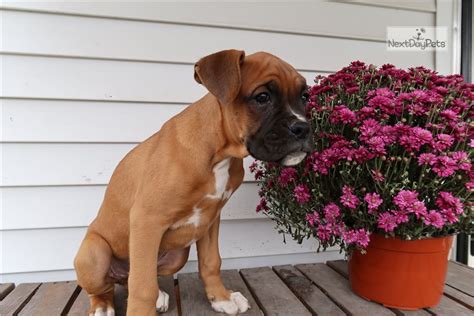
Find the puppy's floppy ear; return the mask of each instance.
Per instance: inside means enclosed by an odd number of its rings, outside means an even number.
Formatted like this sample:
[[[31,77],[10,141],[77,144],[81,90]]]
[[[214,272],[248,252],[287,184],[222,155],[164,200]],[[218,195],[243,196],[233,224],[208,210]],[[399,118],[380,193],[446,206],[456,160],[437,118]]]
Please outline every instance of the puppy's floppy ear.
[[[222,102],[226,103],[230,102],[236,98],[240,90],[241,84],[241,76],[240,67],[243,62],[245,55],[245,51],[233,50],[224,50],[204,57],[197,62],[194,67],[194,77],[197,82],[204,85],[208,90]]]

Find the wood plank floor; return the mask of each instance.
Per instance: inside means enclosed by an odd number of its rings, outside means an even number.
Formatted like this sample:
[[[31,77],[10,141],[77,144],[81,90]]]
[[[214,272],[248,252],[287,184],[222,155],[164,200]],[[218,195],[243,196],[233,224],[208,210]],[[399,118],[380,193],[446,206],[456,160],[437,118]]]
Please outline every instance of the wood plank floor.
[[[228,288],[242,293],[249,301],[251,308],[245,315],[283,315],[294,316],[317,315],[462,315],[474,315],[474,269],[450,261],[444,294],[440,304],[432,308],[415,311],[405,311],[386,308],[378,304],[364,300],[351,292],[347,278],[347,262],[341,260],[324,263],[291,265],[222,271],[223,281]],[[19,284],[0,284],[0,315],[32,315],[36,316],[67,315],[86,315],[89,307],[88,295],[73,281],[63,282]],[[160,278],[160,287],[170,295],[170,306],[168,312],[162,315],[190,315],[195,316],[219,315],[213,312],[207,299],[197,273],[183,273],[177,275],[177,280],[170,277]],[[116,285],[115,300],[116,315],[125,315],[127,291],[124,287]]]

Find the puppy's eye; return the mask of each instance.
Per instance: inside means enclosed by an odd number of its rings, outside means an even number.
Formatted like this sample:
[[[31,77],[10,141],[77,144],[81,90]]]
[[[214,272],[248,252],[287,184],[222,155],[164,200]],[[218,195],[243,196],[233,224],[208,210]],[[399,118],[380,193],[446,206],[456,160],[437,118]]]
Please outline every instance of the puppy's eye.
[[[304,103],[307,103],[309,100],[309,94],[306,92],[302,94],[301,98]]]
[[[269,102],[270,100],[270,95],[268,93],[264,92],[260,93],[255,97],[256,102],[260,104],[265,104]]]

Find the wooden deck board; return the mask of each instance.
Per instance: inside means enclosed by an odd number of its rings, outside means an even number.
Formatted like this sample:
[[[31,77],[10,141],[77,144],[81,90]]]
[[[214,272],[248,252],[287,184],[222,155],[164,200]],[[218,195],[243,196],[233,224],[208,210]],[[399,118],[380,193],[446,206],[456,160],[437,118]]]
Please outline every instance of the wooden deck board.
[[[474,297],[466,294],[448,285],[445,285],[444,291],[445,295],[465,306],[472,310],[474,310]]]
[[[15,287],[13,283],[3,283],[5,284],[0,284],[0,301],[4,299],[3,298],[11,292],[14,288]]]
[[[313,314],[320,315],[346,315],[337,305],[297,269],[290,265],[279,266],[273,267],[274,270],[279,276],[293,292],[305,305]]]
[[[443,295],[441,299],[441,301],[439,305],[433,308],[432,308],[427,309],[436,315],[445,315],[468,316],[472,316],[473,312],[464,306],[444,295]]]
[[[202,282],[199,277],[198,273],[185,273],[183,274],[178,274],[178,280],[180,293],[181,309],[182,315],[205,316],[214,314],[218,315],[212,309],[210,304],[206,296]],[[251,309],[247,311],[245,315],[263,315],[247,287],[237,271],[238,270],[222,270],[221,274],[224,285],[229,289],[237,292],[241,292],[249,301]]]
[[[46,283],[42,284],[25,307],[19,313],[20,316],[31,315],[40,316],[61,315],[64,311],[78,287],[76,282],[72,281],[62,282]]]
[[[69,310],[68,315],[79,316],[87,315],[86,314],[89,310],[89,298],[86,292],[85,291],[81,289],[79,294]]]
[[[23,284],[20,284],[3,299],[0,303],[0,315],[5,316],[13,315],[20,311],[27,303],[34,294],[36,290],[40,287],[41,283],[27,283]]]
[[[299,270],[321,288],[347,312],[353,315],[395,315],[392,311],[378,304],[364,300],[352,292],[349,287],[347,279],[346,279],[328,266],[324,264],[304,264],[295,266]]]
[[[449,267],[446,278],[446,283],[452,287],[474,298],[474,270],[467,267],[454,262],[449,262]]]
[[[424,315],[474,315],[473,276],[474,270],[457,263],[450,263],[444,294],[439,305],[425,310],[405,311],[386,308],[378,304],[364,300],[351,292],[348,280],[347,262],[342,259],[321,264],[288,265],[247,269],[222,271],[222,278],[226,287],[231,290],[241,292],[249,301],[251,308],[245,315],[332,315]],[[11,284],[0,284],[0,315],[75,315],[87,315],[89,308],[89,299],[87,293],[77,286],[75,281],[64,282],[19,284],[15,287]],[[203,316],[220,315],[213,311],[204,291],[203,285],[197,273],[178,274],[178,284],[172,276],[159,279],[160,288],[170,294],[170,303],[168,312],[162,315],[182,316]],[[114,301],[117,316],[125,315],[128,292],[123,286],[116,285]]]
[[[258,268],[242,269],[241,274],[250,288],[256,299],[266,315],[296,315],[303,316],[311,314],[303,304],[298,299],[278,276],[268,267]]]

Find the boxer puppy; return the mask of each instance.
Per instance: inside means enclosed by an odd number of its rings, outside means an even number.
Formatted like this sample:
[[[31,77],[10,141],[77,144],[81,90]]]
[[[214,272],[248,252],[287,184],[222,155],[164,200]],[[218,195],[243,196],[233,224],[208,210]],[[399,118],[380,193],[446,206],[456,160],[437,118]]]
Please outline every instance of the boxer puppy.
[[[74,262],[78,283],[90,296],[90,315],[114,315],[113,300],[115,283],[128,283],[129,293],[127,315],[155,315],[157,310],[164,313],[168,307],[168,295],[159,289],[156,275],[170,275],[180,270],[187,261],[191,243],[197,243],[199,272],[212,307],[215,311],[229,314],[244,313],[249,307],[247,299],[241,294],[224,287],[220,274],[221,261],[218,245],[220,210],[244,179],[243,158],[250,154],[257,159],[289,165],[298,164],[311,149],[310,127],[305,118],[304,108],[308,98],[306,81],[292,66],[271,54],[260,52],[246,57],[243,51],[225,50],[203,58],[195,64],[195,80],[206,87],[209,93],[164,124],[161,130],[143,142],[126,155],[114,171],[98,214],[89,227]]]

